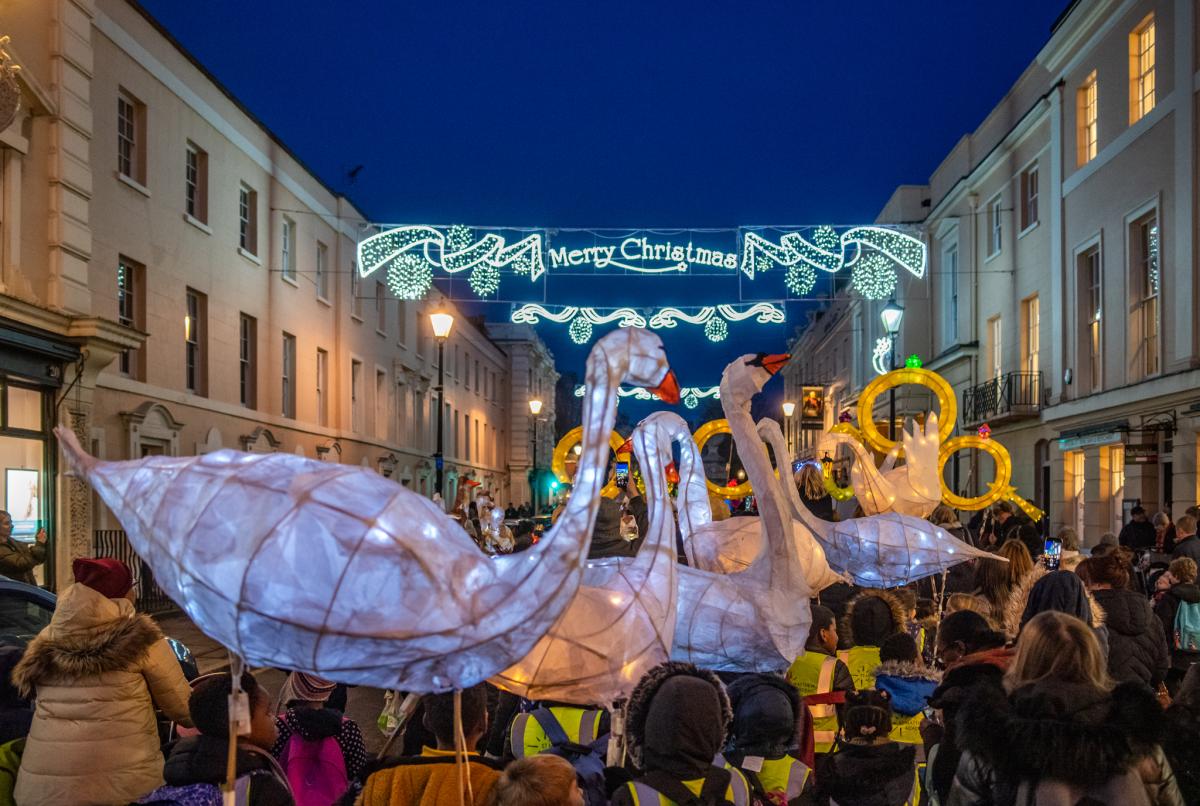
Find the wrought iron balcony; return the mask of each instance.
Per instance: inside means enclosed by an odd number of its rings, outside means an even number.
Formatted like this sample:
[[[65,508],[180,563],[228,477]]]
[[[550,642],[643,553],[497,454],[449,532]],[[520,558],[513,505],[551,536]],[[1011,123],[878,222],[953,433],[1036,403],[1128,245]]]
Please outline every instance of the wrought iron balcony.
[[[1001,421],[1038,416],[1044,404],[1042,372],[1010,372],[963,391],[963,418],[967,424],[973,425],[988,421]]]

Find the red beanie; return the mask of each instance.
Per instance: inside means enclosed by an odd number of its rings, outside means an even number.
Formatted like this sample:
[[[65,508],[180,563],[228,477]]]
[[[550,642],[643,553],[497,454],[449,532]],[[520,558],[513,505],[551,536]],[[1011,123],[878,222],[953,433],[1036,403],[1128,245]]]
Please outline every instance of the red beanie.
[[[131,571],[123,561],[113,558],[79,558],[73,562],[73,574],[76,582],[83,584],[109,598],[123,598],[133,588],[133,580]]]

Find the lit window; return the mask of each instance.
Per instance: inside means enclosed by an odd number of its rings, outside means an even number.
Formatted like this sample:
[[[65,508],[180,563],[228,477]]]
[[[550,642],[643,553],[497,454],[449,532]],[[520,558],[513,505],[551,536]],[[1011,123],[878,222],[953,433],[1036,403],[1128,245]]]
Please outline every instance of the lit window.
[[[1038,373],[1040,369],[1039,360],[1040,331],[1040,304],[1038,296],[1034,295],[1022,302],[1023,330],[1023,370],[1032,375]]]
[[[1098,89],[1096,72],[1094,69],[1088,76],[1077,92],[1077,162],[1080,167],[1091,161],[1097,155],[1098,135]]]
[[[1130,124],[1132,125],[1154,109],[1156,101],[1155,62],[1155,22],[1153,14],[1149,14],[1129,36],[1130,92]]]
[[[184,323],[185,337],[185,384],[188,391],[198,395],[205,395],[207,391],[206,387],[207,373],[205,349],[206,341],[206,296],[190,289],[186,290],[186,310]]]
[[[1141,219],[1133,225],[1131,259],[1131,283],[1134,289],[1136,309],[1133,323],[1137,338],[1134,372],[1142,378],[1159,373],[1160,290],[1161,280],[1159,265],[1159,230],[1157,212]]]
[[[1078,378],[1081,393],[1100,391],[1103,383],[1102,333],[1102,266],[1099,246],[1094,246],[1080,254],[1078,260],[1079,337],[1078,352],[1081,359],[1080,366],[1087,371],[1087,377]]]

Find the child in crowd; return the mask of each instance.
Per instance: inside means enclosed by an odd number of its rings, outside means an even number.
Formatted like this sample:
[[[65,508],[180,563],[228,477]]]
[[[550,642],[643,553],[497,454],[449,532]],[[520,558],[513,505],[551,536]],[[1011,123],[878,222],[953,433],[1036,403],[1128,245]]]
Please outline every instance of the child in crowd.
[[[893,723],[892,738],[897,742],[914,745],[921,749],[919,757],[923,759],[923,751],[920,726],[929,696],[934,692],[941,680],[940,674],[925,667],[912,637],[906,634],[898,634],[889,638],[880,649],[881,665],[876,671],[876,687],[889,695],[893,711]]]
[[[841,637],[848,649],[838,652],[838,656],[849,668],[856,690],[861,691],[875,687],[874,671],[880,664],[879,648],[891,635],[908,631],[908,620],[902,603],[891,591],[868,589],[862,591],[851,601],[843,618]]]
[[[356,723],[343,717],[340,711],[325,707],[337,684],[306,673],[292,672],[285,683],[280,699],[286,710],[275,719],[278,736],[271,750],[287,774],[299,806],[317,806],[331,802],[345,792],[349,781],[357,777],[366,761],[366,753],[361,733]]]
[[[495,786],[492,806],[584,806],[584,798],[576,782],[576,772],[569,762],[559,756],[549,755],[537,755],[516,760],[509,764]]]
[[[743,773],[760,802],[790,806],[805,806],[812,803],[812,782],[809,767],[792,756],[802,744],[803,706],[795,688],[784,679],[769,674],[748,674],[740,677],[730,685],[728,691],[734,715],[728,749],[724,756],[727,762]]]
[[[849,695],[845,722],[838,751],[826,757],[817,769],[817,801],[824,806],[908,806],[917,802],[916,749],[913,745],[896,743],[890,737],[892,726],[891,697],[884,691],[868,690]]]
[[[787,679],[797,690],[810,710],[813,719],[814,749],[817,754],[829,753],[833,746],[839,727],[839,719],[846,693],[855,691],[853,679],[846,664],[836,656],[839,637],[836,619],[832,610],[822,605],[813,605],[811,609],[813,619],[804,654],[797,658],[788,670]]]

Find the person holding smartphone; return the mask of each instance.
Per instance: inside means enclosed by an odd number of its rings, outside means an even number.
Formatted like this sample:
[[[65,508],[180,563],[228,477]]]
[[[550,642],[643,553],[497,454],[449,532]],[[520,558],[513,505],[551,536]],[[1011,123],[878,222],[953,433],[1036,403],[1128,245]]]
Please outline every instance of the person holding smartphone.
[[[635,556],[644,539],[647,523],[647,510],[645,502],[637,488],[627,463],[613,463],[609,467],[609,482],[617,485],[618,464],[625,464],[625,471],[622,475],[626,483],[620,487],[626,500],[623,505],[620,494],[615,498],[601,497],[588,557],[594,559],[617,556]],[[627,511],[634,516],[638,537],[630,541],[622,535],[622,520]]]
[[[0,574],[11,579],[33,585],[37,584],[33,571],[35,567],[45,562],[47,557],[47,534],[45,528],[39,528],[33,545],[28,545],[13,539],[13,519],[7,511],[0,511]]]

